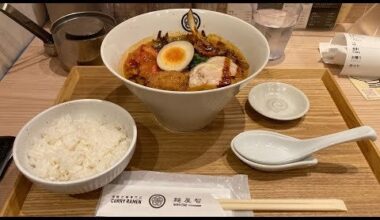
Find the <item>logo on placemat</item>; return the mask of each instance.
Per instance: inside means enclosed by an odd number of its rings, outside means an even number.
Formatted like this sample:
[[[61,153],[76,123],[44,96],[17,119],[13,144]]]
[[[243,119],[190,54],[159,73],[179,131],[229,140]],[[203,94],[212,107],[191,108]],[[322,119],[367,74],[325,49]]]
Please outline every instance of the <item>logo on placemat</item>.
[[[165,204],[166,200],[164,196],[159,194],[156,194],[152,195],[149,199],[149,204],[154,208],[160,208]]]
[[[191,32],[191,29],[188,23],[188,19],[187,14],[188,13],[184,14],[181,20],[181,22],[183,29],[184,29],[189,32]],[[201,24],[201,20],[199,15],[194,12],[193,11],[193,15],[195,23],[197,27],[198,30]]]

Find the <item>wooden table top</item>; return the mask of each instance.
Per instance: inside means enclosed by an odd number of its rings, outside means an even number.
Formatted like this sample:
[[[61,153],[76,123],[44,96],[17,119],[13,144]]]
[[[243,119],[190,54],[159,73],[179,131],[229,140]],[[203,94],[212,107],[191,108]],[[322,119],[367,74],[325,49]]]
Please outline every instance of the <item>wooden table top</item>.
[[[57,58],[51,58],[44,54],[43,43],[36,37],[23,53],[5,77],[0,82],[0,136],[12,135],[15,136],[24,124],[28,121],[35,115],[53,104],[56,97],[66,78],[67,74],[61,67]],[[338,73],[338,68],[336,67],[323,64],[320,58],[318,47],[319,42],[327,42],[334,36],[334,32],[298,31],[294,31],[289,43],[285,51],[285,56],[279,60],[268,64],[267,68],[313,68],[317,69],[324,68],[328,68],[334,73]],[[351,83],[348,78],[335,75],[336,79],[361,120],[364,124],[371,126],[380,134],[380,117],[377,115],[380,110],[380,100],[372,101],[366,101]],[[0,182],[0,206],[2,205],[7,194],[14,184],[17,169],[13,162]],[[377,140],[375,145],[380,146],[380,140]]]

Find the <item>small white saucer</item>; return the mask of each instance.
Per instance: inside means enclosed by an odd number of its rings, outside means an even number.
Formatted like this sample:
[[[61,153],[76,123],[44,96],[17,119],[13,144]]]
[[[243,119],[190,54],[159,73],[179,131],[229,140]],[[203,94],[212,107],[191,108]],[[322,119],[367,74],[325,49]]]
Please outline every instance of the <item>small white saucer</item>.
[[[318,160],[312,157],[313,156],[308,157],[301,161],[296,162],[282,165],[268,165],[256,163],[247,159],[238,153],[233,146],[234,145],[231,145],[231,149],[233,152],[238,158],[249,166],[255,169],[268,172],[282,171],[287,170],[297,169],[309,167],[313,166],[317,164],[318,164]]]
[[[262,83],[255,86],[251,89],[248,96],[248,100],[251,106],[259,113],[269,118],[280,120],[293,120],[301,117],[306,114],[309,109],[310,105],[309,101],[306,95],[300,90],[295,87],[285,83],[275,82],[265,82],[267,83]]]

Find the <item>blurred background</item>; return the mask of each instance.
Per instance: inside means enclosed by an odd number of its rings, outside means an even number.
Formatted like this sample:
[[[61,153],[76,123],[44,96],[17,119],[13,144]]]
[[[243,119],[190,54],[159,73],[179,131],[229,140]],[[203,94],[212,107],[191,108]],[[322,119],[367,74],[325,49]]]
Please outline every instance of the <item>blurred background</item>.
[[[24,3],[20,4],[12,3],[11,5],[40,25],[48,29],[53,22],[59,18],[67,14],[80,11],[100,11],[108,14],[114,17],[118,23],[137,15],[151,11],[173,8],[187,8],[191,7],[196,8],[205,9],[227,13],[240,18],[252,24],[252,12],[259,7],[265,7],[258,4],[252,4],[246,3],[242,4],[228,3],[129,3],[39,3]],[[344,23],[354,23],[376,4],[370,3],[362,3],[358,4],[346,3],[308,3],[304,4],[304,10],[297,26],[298,29],[309,29],[330,30],[336,27],[337,24]],[[13,63],[33,38],[33,35],[8,17],[1,13],[0,14],[0,80]],[[281,5],[283,3],[276,3]]]

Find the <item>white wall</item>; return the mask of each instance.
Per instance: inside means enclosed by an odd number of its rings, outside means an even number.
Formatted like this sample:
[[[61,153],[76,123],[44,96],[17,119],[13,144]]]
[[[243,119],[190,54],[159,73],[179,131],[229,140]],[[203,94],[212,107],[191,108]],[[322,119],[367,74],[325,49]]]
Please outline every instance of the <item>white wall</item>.
[[[28,31],[12,20],[4,14],[0,12],[0,80],[22,52],[24,48],[28,45],[33,38],[33,35]],[[11,5],[38,24],[43,25],[47,19],[46,10],[44,3],[23,3],[18,4],[12,3]]]

